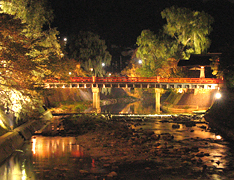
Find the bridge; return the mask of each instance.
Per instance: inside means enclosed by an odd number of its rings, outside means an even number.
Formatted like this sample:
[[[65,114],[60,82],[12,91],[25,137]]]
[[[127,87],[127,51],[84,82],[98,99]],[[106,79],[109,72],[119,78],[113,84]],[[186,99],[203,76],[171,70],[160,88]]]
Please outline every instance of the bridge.
[[[155,88],[156,102],[156,113],[160,112],[160,88],[167,89],[173,88],[180,89],[219,89],[223,83],[223,79],[209,78],[163,78],[158,76],[156,77],[96,77],[71,77],[66,81],[58,79],[47,79],[44,84],[44,88],[92,88],[93,96],[93,108],[97,109],[97,111],[100,111],[100,88],[115,88],[113,87],[120,88]]]
[[[49,79],[45,81],[44,86],[46,88],[92,88],[96,87],[101,88],[110,88],[114,87],[121,88],[125,87],[128,88],[162,88],[166,89],[173,88],[202,89],[218,89],[221,84],[223,84],[223,80],[221,79],[209,78],[162,78],[158,76],[156,77],[72,77],[67,81],[65,81],[57,79]]]

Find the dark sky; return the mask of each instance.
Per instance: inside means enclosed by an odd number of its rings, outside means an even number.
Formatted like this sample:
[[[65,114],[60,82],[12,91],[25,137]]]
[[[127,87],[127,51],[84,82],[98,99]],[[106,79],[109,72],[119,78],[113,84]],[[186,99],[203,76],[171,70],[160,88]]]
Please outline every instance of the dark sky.
[[[215,22],[212,26],[214,29],[210,36],[213,42],[210,51],[218,51],[218,48],[234,41],[233,31],[234,17],[234,4],[227,0],[49,0],[54,11],[55,19],[53,25],[54,27],[58,27],[62,37],[67,35],[69,37],[72,33],[76,34],[81,30],[89,30],[101,36],[101,38],[105,40],[108,45],[113,44],[124,46],[131,46],[135,44],[137,38],[143,29],[149,29],[156,33],[167,21],[162,20],[160,12],[167,7],[175,5],[179,7],[185,7],[201,11],[203,10],[215,18]]]

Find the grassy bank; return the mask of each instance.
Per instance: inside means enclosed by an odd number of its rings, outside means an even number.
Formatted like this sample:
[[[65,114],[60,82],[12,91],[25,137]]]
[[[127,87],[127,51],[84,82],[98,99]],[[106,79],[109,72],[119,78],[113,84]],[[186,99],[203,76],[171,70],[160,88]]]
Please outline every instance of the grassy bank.
[[[56,105],[52,108],[50,108],[50,111],[53,113],[77,113],[82,112],[86,109],[90,107],[92,107],[92,102],[90,101],[81,101],[77,102],[71,101],[65,101],[61,102],[58,102],[54,104]]]

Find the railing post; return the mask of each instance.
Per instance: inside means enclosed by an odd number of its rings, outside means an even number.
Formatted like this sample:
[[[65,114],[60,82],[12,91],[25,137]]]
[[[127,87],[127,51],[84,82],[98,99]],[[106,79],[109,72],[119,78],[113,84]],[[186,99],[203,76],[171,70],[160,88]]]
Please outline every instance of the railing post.
[[[157,83],[160,83],[160,76],[157,76]]]
[[[96,81],[96,77],[94,76],[92,76],[92,80],[94,84]]]

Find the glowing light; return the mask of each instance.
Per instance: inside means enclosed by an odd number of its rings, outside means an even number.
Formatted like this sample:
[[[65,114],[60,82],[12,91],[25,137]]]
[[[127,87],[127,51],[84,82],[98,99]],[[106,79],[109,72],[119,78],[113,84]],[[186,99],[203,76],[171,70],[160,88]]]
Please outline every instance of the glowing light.
[[[5,129],[7,129],[7,128],[4,124],[2,120],[0,118],[0,126]]]
[[[215,94],[215,98],[218,99],[220,99],[222,95],[221,96],[221,92],[220,94],[219,92]]]
[[[221,139],[223,138],[219,135],[216,135],[216,139],[220,140]]]
[[[105,65],[105,63],[102,63],[102,67],[106,66]]]
[[[178,89],[178,93],[183,93],[183,89],[179,88],[181,89]]]
[[[69,72],[69,76],[70,75],[73,73]]]
[[[139,60],[138,63],[141,64],[142,64],[142,60]]]

